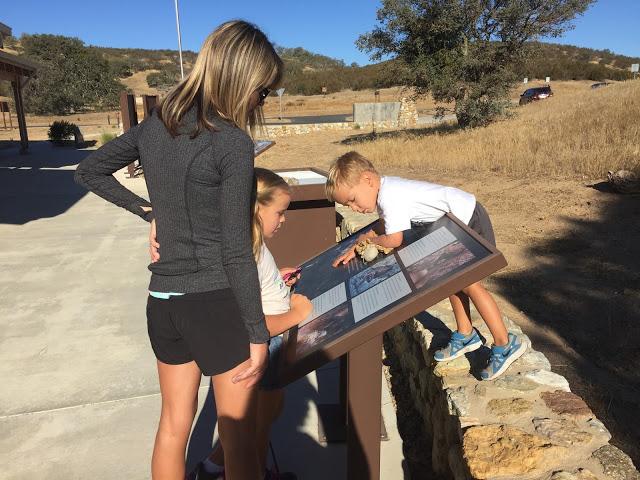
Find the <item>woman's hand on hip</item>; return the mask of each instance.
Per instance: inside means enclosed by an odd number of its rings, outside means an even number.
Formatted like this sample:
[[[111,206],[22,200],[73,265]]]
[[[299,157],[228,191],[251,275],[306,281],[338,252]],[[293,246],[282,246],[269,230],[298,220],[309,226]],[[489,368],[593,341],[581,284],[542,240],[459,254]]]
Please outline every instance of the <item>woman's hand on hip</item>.
[[[156,239],[156,221],[154,218],[150,223],[149,246],[149,250],[151,259],[151,263],[155,263],[155,262],[159,261],[160,257],[159,250],[160,246]]]
[[[237,383],[244,382],[246,388],[250,388],[259,382],[268,365],[268,343],[258,344],[250,343],[250,352],[249,367],[245,370],[241,372],[232,379],[232,383]]]

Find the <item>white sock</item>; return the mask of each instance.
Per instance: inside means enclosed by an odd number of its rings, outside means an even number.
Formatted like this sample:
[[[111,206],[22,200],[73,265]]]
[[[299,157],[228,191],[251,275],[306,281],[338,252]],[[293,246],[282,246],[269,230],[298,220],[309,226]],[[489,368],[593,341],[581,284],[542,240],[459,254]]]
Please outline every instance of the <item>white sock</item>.
[[[209,458],[206,458],[202,463],[204,470],[208,473],[214,474],[223,472],[224,471],[224,467],[219,465],[214,462]]]

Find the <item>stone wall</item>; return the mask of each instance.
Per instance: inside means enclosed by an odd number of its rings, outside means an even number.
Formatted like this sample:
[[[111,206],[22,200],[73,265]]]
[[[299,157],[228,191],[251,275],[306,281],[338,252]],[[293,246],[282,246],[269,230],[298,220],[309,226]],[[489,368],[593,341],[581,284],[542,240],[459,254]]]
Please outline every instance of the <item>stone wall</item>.
[[[489,353],[486,347],[450,362],[437,364],[433,359],[433,352],[446,343],[456,323],[449,302],[446,300],[388,332],[394,350],[393,355],[409,385],[412,400],[422,422],[431,453],[433,468],[439,478],[461,480],[479,479],[570,480],[614,479],[621,480],[640,480],[640,476],[627,455],[609,443],[611,435],[580,397],[572,393],[566,378],[552,372],[548,361],[544,355],[532,348],[513,364],[505,374],[493,381],[481,381],[477,378],[480,370],[486,363]],[[360,216],[339,205],[338,212],[343,218],[338,236],[344,237],[374,220],[374,215]],[[489,345],[493,339],[480,318],[473,312],[474,324]],[[530,343],[519,327],[505,317],[507,328],[522,335]]]
[[[353,103],[353,121],[358,124],[362,125],[382,122],[397,122],[399,117],[401,106],[401,102],[376,102],[372,103]]]
[[[336,130],[358,130],[362,128],[372,128],[371,115],[370,111],[368,116],[363,114],[358,117],[361,121],[306,124],[265,125],[265,131],[266,135],[271,138],[284,136],[306,134],[314,132]],[[387,102],[394,104],[398,108],[393,110],[393,115],[381,115],[375,118],[384,118],[384,120],[374,122],[377,129],[387,129],[404,128],[416,126],[418,121],[418,115],[416,105],[413,100],[406,98],[402,98],[400,102]],[[355,113],[355,105],[365,105],[363,104],[354,104],[354,119],[356,118]],[[372,103],[367,105],[384,105],[383,103],[377,104]]]
[[[404,96],[401,100],[400,110],[398,120],[398,125],[403,128],[416,126],[418,121],[418,116],[417,107],[415,101],[409,98],[404,98]]]

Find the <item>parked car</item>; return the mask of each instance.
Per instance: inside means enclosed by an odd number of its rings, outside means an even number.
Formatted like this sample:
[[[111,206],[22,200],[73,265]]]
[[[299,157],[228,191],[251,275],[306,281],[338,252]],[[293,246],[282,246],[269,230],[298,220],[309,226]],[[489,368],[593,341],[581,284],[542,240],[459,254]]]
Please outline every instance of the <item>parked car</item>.
[[[599,82],[591,85],[591,89],[596,89],[610,85],[610,82]]]
[[[534,101],[545,99],[549,97],[554,96],[550,86],[545,86],[543,87],[537,87],[528,89],[520,96],[519,105],[524,105]]]

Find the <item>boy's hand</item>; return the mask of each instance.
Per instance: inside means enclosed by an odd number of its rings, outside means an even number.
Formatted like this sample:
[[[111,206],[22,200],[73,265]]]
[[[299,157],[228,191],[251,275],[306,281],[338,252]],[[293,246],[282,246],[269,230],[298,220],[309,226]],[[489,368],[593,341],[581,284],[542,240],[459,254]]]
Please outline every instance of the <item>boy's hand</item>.
[[[154,218],[150,223],[149,246],[149,250],[151,259],[151,263],[155,263],[159,261],[160,257],[159,250],[160,246],[156,239],[156,221]]]
[[[332,265],[333,267],[337,267],[342,264],[342,265],[346,264],[350,261],[356,256],[355,249],[355,245],[349,249],[333,261]]]
[[[300,321],[304,320],[310,315],[313,310],[313,306],[310,300],[306,296],[299,294],[294,294],[291,295],[290,305],[292,310],[294,310],[300,314]]]

